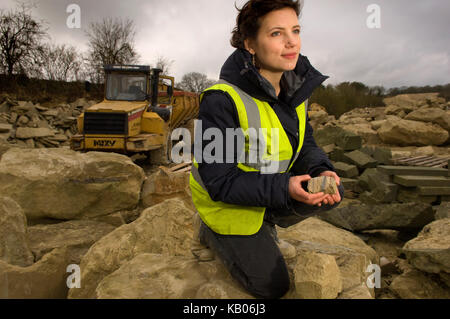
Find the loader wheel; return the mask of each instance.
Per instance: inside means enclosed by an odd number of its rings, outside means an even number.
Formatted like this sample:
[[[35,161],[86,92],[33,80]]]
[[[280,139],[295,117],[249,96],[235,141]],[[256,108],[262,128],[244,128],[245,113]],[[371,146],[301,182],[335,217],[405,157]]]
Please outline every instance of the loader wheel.
[[[159,149],[151,151],[148,152],[148,156],[151,164],[156,165],[168,165],[172,162],[171,158],[172,142],[171,138],[171,134],[170,132],[167,136],[165,144]]]

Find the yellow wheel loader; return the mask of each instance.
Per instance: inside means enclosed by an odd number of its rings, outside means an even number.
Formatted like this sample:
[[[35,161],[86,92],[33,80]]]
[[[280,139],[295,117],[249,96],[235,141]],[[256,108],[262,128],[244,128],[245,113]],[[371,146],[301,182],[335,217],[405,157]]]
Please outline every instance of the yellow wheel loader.
[[[126,65],[108,65],[104,67],[105,73],[105,96],[104,101],[90,107],[77,118],[78,134],[71,138],[71,149],[81,151],[103,151],[118,152],[126,154],[143,153],[149,156],[151,164],[164,165],[171,163],[171,151],[173,142],[171,138],[172,131],[177,128],[189,126],[191,135],[193,132],[193,120],[198,117],[199,105],[199,95],[194,93],[174,90],[174,77],[160,75],[161,69],[152,69],[148,66]],[[193,142],[193,135],[190,136]]]

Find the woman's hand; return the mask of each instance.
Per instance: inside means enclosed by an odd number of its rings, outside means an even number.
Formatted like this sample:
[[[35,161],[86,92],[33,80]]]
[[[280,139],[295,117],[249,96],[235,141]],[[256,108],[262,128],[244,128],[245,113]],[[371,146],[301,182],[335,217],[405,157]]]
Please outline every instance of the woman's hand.
[[[341,197],[339,191],[335,194],[331,194],[333,195],[327,194],[326,197],[323,201],[323,202],[326,206],[328,204],[332,206],[333,205],[336,203],[338,203],[341,201]],[[338,175],[335,172],[331,171],[325,171],[318,175],[321,176],[326,176],[333,177],[335,180],[337,185],[339,186],[340,184],[340,179]]]
[[[289,183],[289,195],[294,199],[298,201],[312,206],[316,205],[321,206],[323,201],[330,195],[325,194],[322,192],[315,194],[310,194],[303,189],[301,185],[302,182],[310,180],[312,176],[306,175],[299,176],[294,176],[290,178]]]

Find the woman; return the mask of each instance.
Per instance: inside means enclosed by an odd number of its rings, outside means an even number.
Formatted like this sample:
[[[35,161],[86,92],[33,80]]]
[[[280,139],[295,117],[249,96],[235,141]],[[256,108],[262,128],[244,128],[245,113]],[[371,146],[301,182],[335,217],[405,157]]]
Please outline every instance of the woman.
[[[275,298],[283,296],[289,289],[290,282],[286,264],[278,246],[275,226],[288,227],[316,213],[333,208],[341,201],[343,190],[339,179],[326,155],[315,143],[307,117],[306,102],[315,88],[328,78],[313,68],[306,57],[301,55],[300,27],[298,21],[300,6],[297,0],[250,0],[239,12],[231,43],[236,50],[227,60],[221,69],[220,82],[202,93],[199,118],[202,127],[196,131],[196,154],[202,154],[201,162],[196,155],[191,173],[190,182],[193,202],[201,219],[199,241],[214,250],[235,279],[256,297]],[[246,145],[226,142],[212,154],[204,136],[208,129],[219,130],[223,136],[229,136],[231,127],[240,130]],[[310,179],[320,175],[334,177],[339,187],[339,193],[331,195],[322,193],[310,194],[305,191],[304,184]],[[259,135],[250,134],[252,129],[263,133]]]

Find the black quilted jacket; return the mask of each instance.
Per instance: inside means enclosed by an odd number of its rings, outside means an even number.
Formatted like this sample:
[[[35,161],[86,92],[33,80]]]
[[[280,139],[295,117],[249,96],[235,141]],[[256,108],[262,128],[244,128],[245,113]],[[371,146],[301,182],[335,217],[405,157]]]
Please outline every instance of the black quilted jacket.
[[[233,204],[281,209],[290,208],[293,200],[288,193],[289,178],[293,175],[309,174],[314,177],[326,170],[335,170],[326,155],[316,144],[313,138],[313,129],[307,121],[304,141],[300,155],[290,172],[281,174],[261,174],[257,172],[245,172],[237,168],[237,149],[231,152],[224,147],[223,152],[223,163],[213,163],[209,164],[204,162],[199,164],[199,173],[209,194],[213,200]],[[300,55],[295,71],[285,72],[282,78],[280,96],[276,97],[274,88],[267,80],[263,78],[251,63],[251,55],[245,50],[237,49],[227,60],[222,68],[220,78],[225,80],[237,86],[255,98],[266,101],[272,106],[287,134],[294,150],[298,148],[298,120],[295,108],[312,95],[314,89],[321,85],[328,77],[323,75],[312,66],[306,56]],[[226,137],[225,128],[239,128],[239,122],[237,112],[233,101],[229,95],[221,91],[206,91],[200,106],[199,118],[202,122],[202,132],[209,128],[219,128]],[[197,152],[201,151],[212,141],[206,140],[202,143],[196,138],[195,147]],[[235,158],[234,163],[226,163],[225,156]]]

